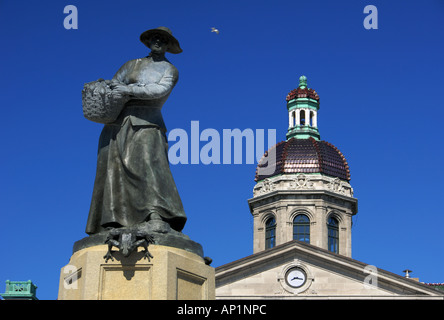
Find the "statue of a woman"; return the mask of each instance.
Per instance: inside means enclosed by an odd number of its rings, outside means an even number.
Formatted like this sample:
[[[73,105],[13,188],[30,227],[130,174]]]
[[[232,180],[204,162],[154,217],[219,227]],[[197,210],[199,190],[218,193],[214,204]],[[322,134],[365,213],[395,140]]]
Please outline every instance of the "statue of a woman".
[[[91,235],[110,228],[129,227],[151,220],[164,220],[176,231],[181,231],[185,225],[186,219],[182,203],[169,167],[166,131],[161,109],[178,80],[178,71],[165,57],[165,52],[176,54],[183,52],[179,44],[168,28],[161,27],[143,32],[140,37],[141,41],[152,50],[148,57],[128,61],[117,71],[110,84],[112,90],[129,98],[117,120],[104,126],[99,142],[96,176],[90,210],[86,228],[86,233]]]

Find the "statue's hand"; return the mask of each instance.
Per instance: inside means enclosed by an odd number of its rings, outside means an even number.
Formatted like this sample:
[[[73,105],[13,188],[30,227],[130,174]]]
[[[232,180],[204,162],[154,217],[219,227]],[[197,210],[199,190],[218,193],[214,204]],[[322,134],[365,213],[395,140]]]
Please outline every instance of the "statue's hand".
[[[110,88],[116,93],[123,95],[129,95],[131,92],[130,88],[126,85],[121,83],[113,82],[110,84]]]

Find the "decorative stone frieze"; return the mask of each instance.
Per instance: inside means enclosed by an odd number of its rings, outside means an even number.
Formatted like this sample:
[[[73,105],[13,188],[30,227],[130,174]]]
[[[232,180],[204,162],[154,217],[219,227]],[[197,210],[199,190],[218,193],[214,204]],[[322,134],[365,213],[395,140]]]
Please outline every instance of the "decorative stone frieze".
[[[334,178],[319,174],[298,174],[294,175],[290,174],[287,174],[265,179],[257,183],[253,190],[253,197],[261,196],[276,191],[301,190],[324,190],[329,191],[346,196],[353,197],[353,189],[349,183],[338,178]]]

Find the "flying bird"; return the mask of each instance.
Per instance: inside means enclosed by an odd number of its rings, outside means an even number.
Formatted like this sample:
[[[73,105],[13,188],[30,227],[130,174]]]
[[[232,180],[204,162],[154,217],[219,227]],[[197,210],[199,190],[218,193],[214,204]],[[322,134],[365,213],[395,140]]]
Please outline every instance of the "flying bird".
[[[214,33],[219,34],[219,30],[213,27],[211,28],[211,32],[216,32]]]

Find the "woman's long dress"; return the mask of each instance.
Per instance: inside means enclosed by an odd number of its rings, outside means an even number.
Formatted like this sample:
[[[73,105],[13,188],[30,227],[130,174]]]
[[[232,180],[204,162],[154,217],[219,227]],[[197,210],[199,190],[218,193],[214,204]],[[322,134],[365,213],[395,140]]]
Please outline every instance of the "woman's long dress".
[[[124,227],[133,226],[148,220],[151,213],[157,213],[177,231],[181,231],[185,225],[186,217],[181,200],[169,167],[167,138],[165,134],[166,130],[161,111],[162,106],[167,99],[178,79],[178,70],[166,60],[155,61],[150,57],[132,60],[123,65],[116,74],[113,79],[129,85],[132,91],[131,99],[126,105],[118,119],[114,123],[105,125],[101,134],[99,141],[96,178],[86,230],[86,234],[95,234],[109,227]]]

